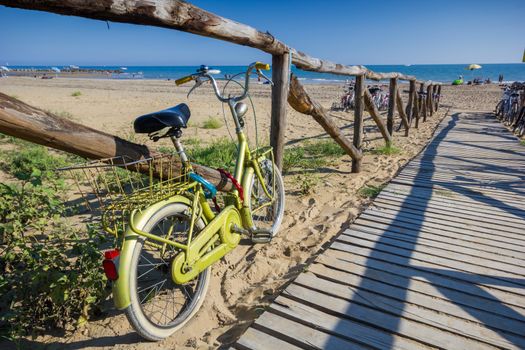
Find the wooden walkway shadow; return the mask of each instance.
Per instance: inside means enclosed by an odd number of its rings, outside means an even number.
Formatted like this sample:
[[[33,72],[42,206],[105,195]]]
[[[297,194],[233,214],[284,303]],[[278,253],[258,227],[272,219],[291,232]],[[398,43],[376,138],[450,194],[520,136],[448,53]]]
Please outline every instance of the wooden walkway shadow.
[[[525,148],[501,126],[491,114],[459,113],[445,119],[437,131],[435,137],[422,153],[408,164],[379,195],[371,206],[319,256],[306,272],[300,274],[253,324],[232,347],[238,349],[472,349],[525,349]]]

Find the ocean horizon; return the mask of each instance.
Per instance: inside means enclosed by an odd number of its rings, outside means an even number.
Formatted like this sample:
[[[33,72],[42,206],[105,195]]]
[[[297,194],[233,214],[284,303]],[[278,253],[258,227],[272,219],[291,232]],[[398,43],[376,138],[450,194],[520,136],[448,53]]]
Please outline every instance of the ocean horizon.
[[[489,79],[497,82],[500,74],[503,75],[504,82],[525,81],[525,63],[486,64],[480,63],[482,69],[471,71],[466,70],[467,64],[425,64],[403,65],[365,65],[368,69],[378,72],[398,72],[409,75],[413,75],[422,80],[433,80],[449,84],[463,74],[465,82],[474,78]],[[194,73],[199,66],[111,66],[88,65],[79,67],[83,69],[112,70],[117,70],[124,67],[127,74],[110,76],[115,79],[136,76],[141,76],[145,79],[158,79],[162,80],[175,79]],[[305,71],[292,67],[292,71],[301,80],[307,83],[340,83],[352,78],[348,76]],[[221,74],[228,75],[233,75],[243,71],[246,66],[210,65],[210,67],[221,70]],[[19,69],[49,69],[54,66],[63,69],[63,65],[50,66],[46,65],[12,65],[8,68]]]

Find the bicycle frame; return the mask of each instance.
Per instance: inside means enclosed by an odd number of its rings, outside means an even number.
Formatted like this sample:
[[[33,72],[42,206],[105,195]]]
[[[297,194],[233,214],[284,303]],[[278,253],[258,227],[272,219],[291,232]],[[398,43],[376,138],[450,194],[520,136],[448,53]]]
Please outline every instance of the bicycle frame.
[[[181,193],[151,206],[141,211],[135,210],[130,215],[129,226],[126,230],[118,265],[119,278],[113,283],[113,291],[115,306],[119,309],[124,309],[130,305],[129,268],[137,240],[141,235],[156,242],[147,243],[157,245],[164,250],[168,244],[182,250],[173,261],[171,269],[173,279],[176,283],[183,284],[195,278],[198,274],[217,261],[237,246],[241,237],[236,228],[250,229],[254,227],[252,219],[252,213],[272,203],[273,199],[265,183],[259,163],[265,159],[269,159],[273,162],[273,152],[271,147],[264,148],[251,151],[242,128],[237,128],[238,151],[234,177],[245,188],[250,188],[255,175],[258,179],[264,192],[272,200],[258,208],[250,208],[246,201],[241,201],[237,189],[231,192],[232,197],[226,203],[226,207],[217,214],[214,213],[204,195],[201,184],[193,182],[183,187]],[[163,237],[142,231],[152,215],[163,207],[173,203],[182,203],[192,208],[190,226],[186,244],[170,240],[170,231]],[[202,218],[206,227],[194,237],[193,232],[195,223]],[[188,193],[193,187],[194,193]],[[238,119],[233,109],[234,118]],[[271,193],[275,193],[274,187]]]

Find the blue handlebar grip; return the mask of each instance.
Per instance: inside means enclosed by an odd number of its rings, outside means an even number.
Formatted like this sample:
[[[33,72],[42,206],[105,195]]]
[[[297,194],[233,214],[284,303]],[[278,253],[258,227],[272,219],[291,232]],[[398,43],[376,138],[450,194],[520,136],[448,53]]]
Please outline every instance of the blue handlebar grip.
[[[189,177],[192,180],[200,183],[204,188],[205,197],[208,199],[213,198],[215,197],[217,192],[217,188],[212,184],[201,176],[195,173],[190,173]]]

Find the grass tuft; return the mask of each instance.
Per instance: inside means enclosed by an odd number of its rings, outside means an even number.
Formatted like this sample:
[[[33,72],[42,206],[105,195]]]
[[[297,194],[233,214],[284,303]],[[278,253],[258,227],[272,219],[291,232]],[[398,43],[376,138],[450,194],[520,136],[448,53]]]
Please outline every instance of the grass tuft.
[[[309,169],[315,169],[329,164],[335,158],[343,157],[347,153],[337,144],[331,140],[321,140],[323,141],[307,142],[302,145],[287,149],[285,149],[283,161],[283,172],[287,172],[293,169],[298,169],[302,170]]]
[[[373,198],[377,196],[381,191],[384,187],[384,185],[375,186],[373,185],[368,185],[361,188],[360,188],[358,192],[360,196],[364,197],[365,198]]]
[[[215,168],[223,168],[231,172],[233,171],[235,164],[237,153],[237,145],[230,140],[225,138],[216,140],[208,145],[201,145],[199,139],[189,139],[181,141],[185,146],[186,152],[191,161],[200,164]],[[176,154],[176,151],[174,147],[166,147],[164,146],[159,148],[159,151],[166,154]]]
[[[399,148],[389,144],[373,150],[371,152],[372,154],[385,155],[391,155],[400,154],[401,152],[401,150]]]
[[[82,95],[83,94],[79,91],[75,91],[70,95],[73,97],[78,97]]]
[[[219,119],[214,117],[210,117],[205,121],[203,122],[202,127],[204,129],[218,129],[222,127],[222,121]]]
[[[525,140],[520,140],[520,145],[525,146]]]
[[[295,178],[295,182],[299,188],[299,192],[303,195],[307,195],[312,194],[317,186],[320,182],[320,178],[317,174],[313,173],[304,173],[299,175]]]

